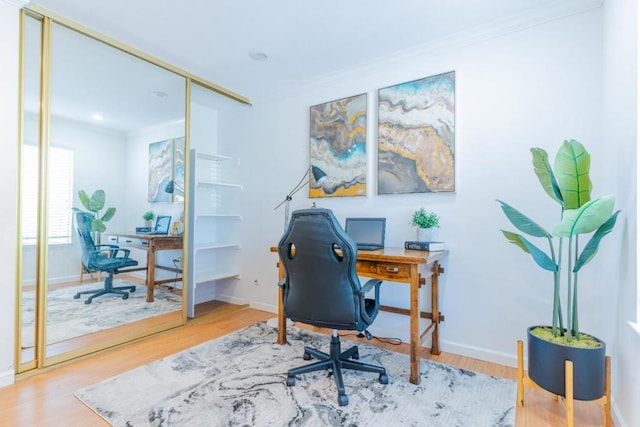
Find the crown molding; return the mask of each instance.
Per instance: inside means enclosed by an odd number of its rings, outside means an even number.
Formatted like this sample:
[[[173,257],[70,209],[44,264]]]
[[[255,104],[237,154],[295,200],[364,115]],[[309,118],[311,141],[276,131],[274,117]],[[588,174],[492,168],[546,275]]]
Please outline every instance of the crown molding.
[[[26,6],[30,1],[31,0],[0,0],[0,3],[5,3],[11,6],[13,6],[19,9],[20,9]]]
[[[332,82],[340,80],[350,76],[357,76],[375,69],[380,69],[417,58],[463,48],[469,46],[541,25],[557,20],[584,13],[603,6],[604,0],[565,0],[551,3],[544,7],[537,7],[521,13],[496,21],[485,24],[438,39],[411,48],[399,50],[382,58],[342,69],[309,80],[294,87],[289,87],[276,93],[265,94],[261,100],[265,102],[286,97],[299,92],[305,88],[318,86],[322,87],[330,86]]]

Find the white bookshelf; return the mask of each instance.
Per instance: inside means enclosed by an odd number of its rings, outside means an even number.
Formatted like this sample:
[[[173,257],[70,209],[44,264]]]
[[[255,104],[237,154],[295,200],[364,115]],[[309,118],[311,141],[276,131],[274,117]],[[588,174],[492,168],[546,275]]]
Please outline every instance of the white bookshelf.
[[[192,193],[190,199],[190,211],[193,219],[190,223],[189,267],[188,280],[189,285],[188,300],[188,317],[193,317],[195,304],[205,301],[200,299],[199,295],[205,294],[203,287],[214,286],[216,281],[239,277],[238,259],[241,246],[238,240],[241,216],[238,212],[239,201],[242,185],[235,182],[238,162],[233,157],[210,153],[205,153],[192,149],[190,153],[191,159],[190,187]]]

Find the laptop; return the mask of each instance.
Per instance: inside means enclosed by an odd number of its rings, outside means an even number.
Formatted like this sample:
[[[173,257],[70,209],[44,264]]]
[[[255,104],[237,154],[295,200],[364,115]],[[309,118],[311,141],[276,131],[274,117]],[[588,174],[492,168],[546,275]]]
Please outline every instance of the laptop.
[[[155,225],[152,231],[146,232],[139,232],[136,234],[149,235],[167,235],[169,231],[169,227],[171,222],[171,216],[163,215],[157,215]]]
[[[345,230],[346,232],[356,244],[359,250],[374,250],[384,248],[385,236],[386,218],[346,218],[345,225]]]

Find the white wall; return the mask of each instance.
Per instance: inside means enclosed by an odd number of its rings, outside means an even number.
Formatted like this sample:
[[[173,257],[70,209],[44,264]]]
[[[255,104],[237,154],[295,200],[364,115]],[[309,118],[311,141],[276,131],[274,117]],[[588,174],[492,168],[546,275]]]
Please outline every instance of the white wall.
[[[613,373],[614,413],[618,415],[616,426],[640,426],[640,373],[638,369],[638,356],[640,352],[640,329],[634,330],[628,322],[638,322],[640,314],[638,310],[637,253],[637,192],[638,84],[638,5],[636,1],[616,0],[606,0],[603,9],[603,45],[604,49],[603,70],[604,113],[603,118],[603,144],[611,149],[607,156],[609,164],[617,165],[612,174],[618,182],[615,189],[619,206],[627,213],[625,219],[618,226],[623,232],[623,238],[618,241],[616,250],[609,253],[609,264],[617,274],[603,277],[603,281],[612,287],[618,289],[617,304],[618,310],[614,312],[604,311],[600,316],[600,320],[616,330],[615,342],[609,348],[613,361]]]
[[[443,350],[514,365],[516,341],[524,338],[527,325],[550,322],[552,278],[536,266],[529,257],[507,243],[498,229],[510,226],[494,200],[502,198],[550,227],[558,221],[560,211],[541,189],[531,168],[529,147],[541,146],[554,155],[563,139],[575,138],[583,142],[593,153],[592,167],[598,178],[595,193],[615,190],[613,177],[600,176],[606,166],[600,156],[602,139],[602,57],[601,10],[596,10],[469,45],[424,55],[404,55],[399,61],[391,57],[388,63],[351,72],[300,90],[281,100],[254,105],[244,147],[248,147],[243,166],[246,175],[245,238],[242,288],[237,292],[257,307],[276,309],[276,255],[268,253],[268,247],[277,243],[283,228],[283,210],[272,211],[308,167],[309,106],[363,92],[369,93],[368,135],[369,165],[369,196],[360,198],[330,198],[315,200],[319,206],[333,209],[339,219],[352,215],[387,216],[389,245],[399,245],[416,235],[408,223],[411,212],[422,205],[441,214],[442,224],[434,237],[446,241],[451,253],[444,265],[440,294],[444,316],[441,332]],[[375,187],[377,88],[453,70],[456,70],[456,193],[376,196]],[[599,306],[613,314],[616,304],[602,287],[589,286],[582,295],[583,313]],[[384,300],[409,301],[406,285],[385,285]],[[583,317],[582,328],[607,340],[612,339],[611,332]],[[302,191],[295,196],[291,208],[309,207],[311,203]],[[616,233],[603,243],[602,251],[615,250]],[[590,271],[607,267],[595,260]],[[257,288],[252,284],[255,278],[260,282]],[[269,180],[261,179],[268,172]]]
[[[0,144],[2,151],[0,158],[0,168],[4,182],[0,189],[0,218],[2,218],[4,231],[0,234],[0,270],[7,279],[0,282],[0,290],[3,295],[0,312],[0,387],[12,383],[14,379],[15,294],[16,288],[15,284],[17,256],[16,252],[17,226],[18,125],[18,85],[19,11],[18,7],[5,1],[0,1],[0,70],[0,116],[3,124],[0,128]]]

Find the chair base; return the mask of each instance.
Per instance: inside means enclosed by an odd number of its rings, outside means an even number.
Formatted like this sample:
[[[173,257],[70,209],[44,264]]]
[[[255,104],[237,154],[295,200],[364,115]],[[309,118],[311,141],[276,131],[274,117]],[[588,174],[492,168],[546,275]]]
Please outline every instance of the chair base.
[[[84,294],[91,294],[91,296],[85,300],[84,304],[91,304],[92,300],[97,297],[108,294],[117,294],[122,295],[122,299],[124,300],[128,299],[129,295],[129,290],[131,293],[135,292],[136,286],[124,286],[114,287],[112,286],[113,280],[113,274],[109,274],[104,283],[104,288],[84,291],[79,292],[74,295],[73,299],[78,299]]]
[[[359,359],[358,346],[354,346],[342,353],[339,337],[335,334],[331,337],[330,354],[325,353],[309,347],[304,347],[305,352],[303,358],[309,361],[312,357],[318,360],[314,363],[289,370],[287,374],[287,386],[294,386],[296,375],[322,370],[331,370],[335,380],[338,392],[338,402],[340,406],[344,406],[348,405],[348,398],[346,394],[342,374],[342,369],[350,369],[354,370],[379,373],[379,377],[378,381],[382,384],[388,384],[388,379],[385,368],[378,366],[355,361],[350,359]]]

